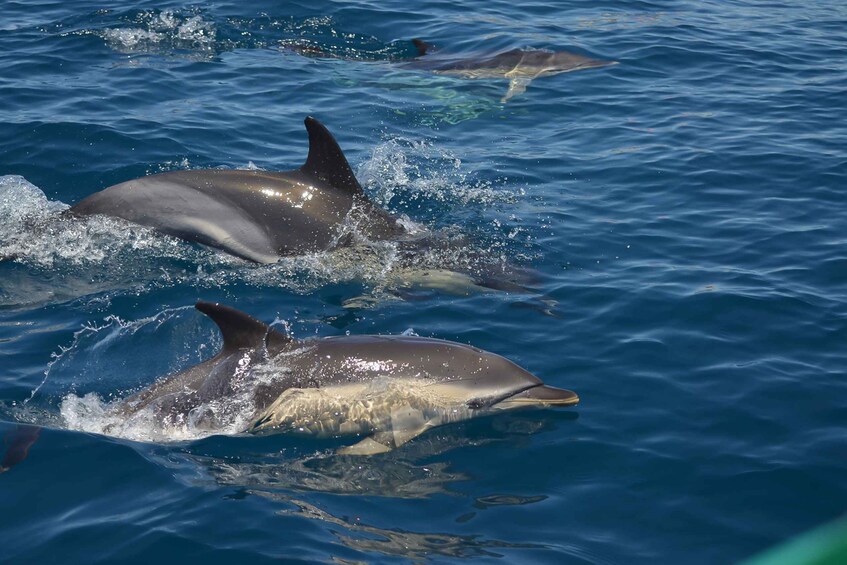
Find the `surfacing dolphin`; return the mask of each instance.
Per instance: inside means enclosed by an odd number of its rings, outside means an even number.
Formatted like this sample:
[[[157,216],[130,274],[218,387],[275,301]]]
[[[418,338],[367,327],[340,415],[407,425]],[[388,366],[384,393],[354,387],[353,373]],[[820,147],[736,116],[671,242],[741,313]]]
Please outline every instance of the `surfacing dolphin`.
[[[216,322],[223,336],[223,348],[214,358],[163,378],[118,404],[116,415],[128,419],[140,414],[155,421],[208,426],[207,432],[214,433],[215,410],[226,412],[227,404],[237,398],[248,411],[236,432],[297,432],[319,436],[364,435],[357,444],[342,449],[342,453],[362,455],[382,453],[400,446],[432,427],[513,408],[575,405],[580,400],[574,392],[545,385],[541,380],[505,358],[467,345],[436,339],[411,336],[342,336],[298,341],[240,311],[214,303],[198,302],[195,307]]]
[[[432,45],[419,39],[413,39],[412,43],[417,53],[416,57],[390,59],[401,62],[405,68],[425,70],[442,75],[455,76],[468,79],[508,79],[510,83],[508,91],[500,100],[503,104],[513,97],[526,91],[527,87],[535,78],[578,70],[603,67],[617,64],[616,61],[601,60],[566,51],[552,51],[537,49],[513,49],[498,54],[470,57],[458,55],[444,55],[434,49]],[[335,52],[329,49],[322,49],[314,43],[286,43],[285,48],[310,57],[318,57],[354,59],[344,52]]]
[[[78,215],[107,215],[154,228],[164,233],[217,248],[235,256],[259,263],[274,263],[281,257],[328,249],[344,243],[341,228],[351,211],[356,210],[356,230],[372,240],[397,238],[406,232],[389,213],[371,203],[365,195],[339,145],[322,123],[308,116],[305,123],[309,138],[309,152],[305,164],[298,169],[282,172],[213,169],[176,171],[142,177],[112,186],[89,196],[70,208],[70,213]]]

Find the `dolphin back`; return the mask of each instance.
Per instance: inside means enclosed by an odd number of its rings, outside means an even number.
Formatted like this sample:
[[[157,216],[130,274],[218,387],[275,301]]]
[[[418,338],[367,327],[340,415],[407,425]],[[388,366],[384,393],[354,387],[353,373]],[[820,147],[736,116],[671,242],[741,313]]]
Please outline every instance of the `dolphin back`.
[[[299,169],[283,172],[214,169],[176,171],[143,177],[115,185],[89,196],[72,207],[70,213],[76,215],[108,215],[156,229],[167,234],[220,249],[232,255],[259,263],[273,263],[283,256],[326,250],[339,244],[341,226],[354,206],[361,210],[363,218],[358,226],[367,237],[383,239],[402,234],[403,230],[391,215],[369,202],[338,143],[324,125],[314,118],[306,117],[305,124],[309,138],[309,152],[305,163]]]

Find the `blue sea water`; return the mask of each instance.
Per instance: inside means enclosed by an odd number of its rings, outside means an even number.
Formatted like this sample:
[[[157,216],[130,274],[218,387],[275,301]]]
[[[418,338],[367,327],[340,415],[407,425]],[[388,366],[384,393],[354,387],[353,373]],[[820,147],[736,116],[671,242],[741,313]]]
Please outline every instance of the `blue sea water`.
[[[0,4],[0,253],[16,257],[0,264],[0,432],[11,439],[22,422],[44,427],[25,460],[0,477],[0,561],[21,563],[323,562],[732,563],[846,512],[847,494],[847,9],[841,1],[788,4],[755,1],[529,2],[236,2],[3,0]],[[334,455],[348,440],[274,436],[151,437],[143,427],[117,437],[101,434],[103,404],[216,352],[221,341],[212,323],[190,308],[197,299],[226,302],[269,322],[287,323],[296,336],[413,332],[475,345],[510,358],[551,384],[576,390],[583,401],[576,409],[508,414],[435,429],[390,454],[364,458]],[[527,292],[459,292],[406,286],[392,244],[373,244],[367,254],[323,253],[261,267],[106,218],[72,221],[58,214],[69,204],[114,183],[162,171],[211,167],[289,170],[302,164],[307,148],[303,117],[318,117],[336,135],[372,201],[430,228],[463,235],[464,248],[432,249],[422,261],[437,268],[482,258],[490,264],[515,264],[537,273]],[[504,105],[507,82],[439,76],[392,64],[418,36],[453,54],[491,54],[514,48],[567,49],[619,65],[540,78]],[[304,40],[347,58],[308,58],[285,47]]]

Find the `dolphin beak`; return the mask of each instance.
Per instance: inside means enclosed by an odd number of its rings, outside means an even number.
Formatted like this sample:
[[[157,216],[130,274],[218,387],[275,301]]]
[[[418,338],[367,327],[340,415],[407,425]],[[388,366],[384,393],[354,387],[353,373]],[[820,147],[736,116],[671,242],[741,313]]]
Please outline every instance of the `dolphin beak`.
[[[610,66],[617,65],[620,63],[617,61],[601,60],[590,59],[577,68],[581,69],[600,68]]]
[[[579,397],[575,392],[565,389],[558,388],[545,385],[541,385],[527,389],[514,395],[506,398],[496,404],[495,407],[505,409],[525,407],[573,406],[579,403]]]

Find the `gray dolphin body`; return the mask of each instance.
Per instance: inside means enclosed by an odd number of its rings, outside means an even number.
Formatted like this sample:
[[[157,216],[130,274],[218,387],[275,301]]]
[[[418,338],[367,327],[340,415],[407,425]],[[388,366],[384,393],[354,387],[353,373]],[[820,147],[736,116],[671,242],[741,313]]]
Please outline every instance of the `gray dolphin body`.
[[[309,138],[309,153],[305,164],[298,169],[285,172],[241,170],[187,170],[152,175],[120,183],[89,196],[70,208],[70,213],[78,215],[105,215],[117,217],[190,241],[198,242],[259,263],[274,263],[281,257],[328,249],[339,243],[340,227],[352,210],[359,211],[357,229],[371,239],[387,239],[402,235],[405,231],[387,212],[373,205],[366,197],[340,147],[327,129],[314,118],[307,117],[305,123]]]
[[[144,411],[160,421],[202,422],[205,410],[234,398],[249,397],[249,413],[240,432],[297,432],[323,436],[358,435],[365,438],[341,452],[366,455],[388,451],[401,445],[432,427],[512,408],[575,405],[579,399],[574,392],[545,385],[540,379],[503,357],[467,345],[435,339],[409,336],[345,336],[297,341],[242,312],[213,303],[200,302],[195,306],[217,324],[223,336],[223,349],[212,359],[163,378],[122,402],[118,411],[127,418]]]
[[[443,62],[421,60],[414,63],[415,68],[425,68],[436,74],[455,76],[470,79],[493,79],[504,78],[510,81],[509,89],[500,101],[505,103],[514,96],[524,92],[531,81],[538,77],[552,75],[584,69],[597,68],[617,64],[617,62],[600,60],[565,51],[554,51],[514,49],[493,56],[461,59]]]

